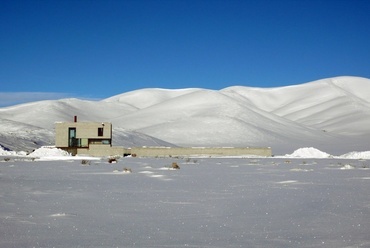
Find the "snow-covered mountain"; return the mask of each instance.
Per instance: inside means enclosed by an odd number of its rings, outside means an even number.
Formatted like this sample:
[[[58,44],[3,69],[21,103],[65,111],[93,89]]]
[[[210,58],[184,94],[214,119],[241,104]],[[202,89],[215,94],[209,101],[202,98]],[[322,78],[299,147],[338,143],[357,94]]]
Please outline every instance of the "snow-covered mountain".
[[[113,141],[115,145],[132,146],[153,145],[184,146],[271,146],[275,154],[287,153],[304,146],[313,146],[333,154],[338,154],[358,150],[369,150],[370,130],[370,79],[355,77],[336,77],[293,86],[274,88],[256,88],[237,86],[226,88],[221,90],[191,89],[170,90],[166,89],[143,89],[121,94],[99,101],[89,101],[76,99],[50,100],[12,106],[0,109],[0,145],[15,150],[33,149],[42,144],[53,143],[54,135],[53,130],[55,121],[72,121],[73,116],[77,115],[79,121],[107,121],[113,123],[114,131]]]

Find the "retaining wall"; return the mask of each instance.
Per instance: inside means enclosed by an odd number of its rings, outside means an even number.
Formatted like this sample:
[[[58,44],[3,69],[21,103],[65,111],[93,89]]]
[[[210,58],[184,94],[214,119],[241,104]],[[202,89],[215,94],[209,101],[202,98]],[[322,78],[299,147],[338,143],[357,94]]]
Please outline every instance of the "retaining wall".
[[[135,154],[136,156],[143,157],[168,156],[221,156],[239,156],[248,155],[265,156],[267,157],[272,156],[272,151],[270,147],[245,147],[243,148],[227,147],[169,147],[135,147],[131,149],[131,154]]]
[[[106,156],[113,156],[117,155],[121,156],[126,155],[131,155],[141,157],[158,157],[191,156],[249,156],[251,155],[268,157],[272,156],[272,151],[270,147],[245,147],[241,148],[229,147],[140,147],[126,148],[106,145],[96,144],[90,144],[89,148],[61,148],[66,150],[74,155],[84,155],[101,157]]]

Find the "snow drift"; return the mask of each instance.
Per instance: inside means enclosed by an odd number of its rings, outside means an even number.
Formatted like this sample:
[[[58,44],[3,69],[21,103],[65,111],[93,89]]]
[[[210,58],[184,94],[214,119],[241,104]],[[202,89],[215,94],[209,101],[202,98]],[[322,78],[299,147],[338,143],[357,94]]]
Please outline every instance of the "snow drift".
[[[301,158],[329,158],[333,156],[327,153],[312,147],[307,147],[309,148],[301,148],[296,150],[291,154],[284,155],[286,156],[284,157]]]

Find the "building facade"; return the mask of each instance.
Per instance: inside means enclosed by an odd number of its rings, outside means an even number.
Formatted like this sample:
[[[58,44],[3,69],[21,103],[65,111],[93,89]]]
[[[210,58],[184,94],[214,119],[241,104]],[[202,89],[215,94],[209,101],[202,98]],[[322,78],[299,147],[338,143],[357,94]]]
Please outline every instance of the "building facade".
[[[55,147],[65,150],[73,155],[81,154],[79,155],[102,156],[122,155],[125,153],[125,149],[122,147],[112,147],[112,124],[107,122],[78,122],[75,116],[75,122],[61,122],[55,123]]]

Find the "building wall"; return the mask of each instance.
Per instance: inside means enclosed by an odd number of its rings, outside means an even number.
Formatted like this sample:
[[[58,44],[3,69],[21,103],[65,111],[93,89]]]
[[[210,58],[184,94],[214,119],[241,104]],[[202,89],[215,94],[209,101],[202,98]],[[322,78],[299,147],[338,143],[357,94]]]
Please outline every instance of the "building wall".
[[[105,145],[94,144],[87,148],[61,148],[75,155],[83,155],[100,157],[109,156],[113,156],[134,155],[140,157],[159,157],[192,156],[252,156],[259,156],[268,157],[272,156],[272,151],[270,147],[263,147],[227,148],[214,148],[208,147],[204,148],[180,147],[182,148],[164,147],[135,147],[133,148],[113,147]]]
[[[193,147],[136,147],[131,149],[131,154],[134,154],[140,157],[170,156],[188,156],[197,155],[203,156],[201,155],[208,156],[239,156],[248,155],[265,156],[267,157],[272,156],[272,151],[270,147],[246,147],[242,148],[226,147],[201,147],[203,148]]]
[[[113,147],[105,145],[93,144],[94,145],[90,145],[88,149],[78,149],[77,152],[78,155],[86,155],[99,157],[110,156],[122,156],[125,154],[127,154],[127,149],[126,149],[122,147]]]
[[[85,122],[87,123],[76,123],[76,138],[103,139],[111,139],[111,133],[112,127],[111,123],[89,123]],[[98,136],[98,128],[103,128],[103,136]]]
[[[56,147],[68,147],[69,128],[76,128],[76,138],[83,139],[83,138],[94,139],[111,139],[112,133],[112,127],[111,123],[105,122],[62,122],[60,123],[55,123],[55,132],[56,134],[55,139],[55,143]],[[98,128],[103,128],[103,136],[98,136]]]
[[[55,146],[58,147],[68,147],[68,123],[55,123]]]

